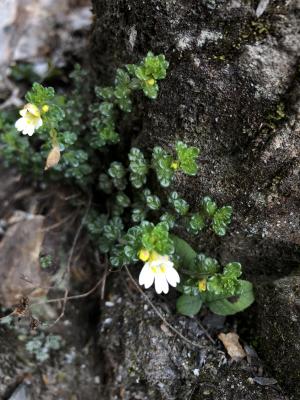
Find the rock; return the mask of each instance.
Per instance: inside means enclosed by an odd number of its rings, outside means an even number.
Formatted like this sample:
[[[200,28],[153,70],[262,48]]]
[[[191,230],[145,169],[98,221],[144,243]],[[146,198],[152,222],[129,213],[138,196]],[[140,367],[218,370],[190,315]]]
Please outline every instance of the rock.
[[[207,338],[195,319],[184,317],[175,316],[171,310],[148,292],[147,293],[154,302],[166,319],[170,323],[187,338],[197,343],[197,348],[189,345],[167,328],[150,306],[141,299],[140,294],[129,292],[124,287],[124,279],[120,278],[123,284],[115,288],[110,295],[110,302],[112,306],[103,305],[101,315],[99,344],[102,350],[102,362],[105,366],[105,371],[109,371],[103,395],[108,400],[119,398],[126,400],[142,399],[153,400],[157,399],[172,400],[180,400],[184,399],[199,400],[204,398],[214,400],[285,400],[284,396],[280,394],[278,386],[261,386],[252,382],[255,371],[246,361],[232,363],[221,348],[220,344],[215,345]]]
[[[3,0],[1,10],[0,33],[0,100],[4,101],[0,107],[4,108],[9,106],[20,107],[22,94],[9,79],[10,67],[20,63],[31,64],[34,73],[42,79],[52,73],[48,66],[51,59],[51,69],[55,67],[62,68],[66,63],[68,53],[72,50],[73,55],[82,51],[83,46],[87,46],[85,39],[81,34],[89,29],[92,16],[88,0],[76,0],[71,2],[67,0]]]
[[[202,0],[197,2],[184,0],[161,1],[157,0],[92,0],[96,16],[91,42],[92,64],[98,86],[111,84],[116,68],[126,63],[138,62],[150,50],[156,53],[163,53],[170,62],[167,78],[160,82],[159,96],[154,102],[140,96],[136,99],[138,134],[131,142],[147,152],[157,145],[172,147],[177,139],[181,139],[201,149],[199,174],[193,179],[178,175],[172,188],[185,197],[196,211],[203,196],[210,195],[221,205],[230,203],[234,210],[233,224],[228,235],[220,240],[205,234],[193,242],[195,246],[224,263],[234,260],[242,262],[247,278],[260,282],[272,274],[276,279],[289,275],[299,264],[300,225],[299,220],[299,158],[299,111],[300,87],[298,63],[300,36],[299,1],[265,2],[259,2],[264,9],[260,19],[255,14],[258,4],[238,0],[226,1]],[[111,384],[118,384],[124,398],[186,398],[195,375],[189,372],[199,368],[181,350],[176,350],[177,340],[166,339],[155,324],[155,319],[145,328],[146,316],[125,300],[126,307],[116,306],[120,311],[117,325],[109,319],[116,317],[108,311],[104,313],[108,328],[114,333],[112,343],[103,338],[105,353],[114,370]],[[273,390],[266,387],[251,386],[240,367],[220,367],[220,358],[206,342],[207,354],[212,354],[214,375],[204,368],[208,383],[205,389],[196,387],[191,398],[204,397],[204,390],[214,399],[218,399],[218,382],[223,397],[240,399],[263,398],[275,399],[282,396],[275,391],[256,394],[256,390]],[[275,346],[270,346],[267,359],[272,370],[277,371],[276,358],[285,358],[284,365],[294,365],[295,353],[279,353]],[[295,380],[286,379],[287,392],[294,393]],[[188,331],[191,322],[184,319],[184,326]],[[272,313],[272,323],[277,323],[277,315]],[[284,111],[277,115],[282,102]],[[235,388],[225,382],[227,378]],[[287,305],[287,315],[292,315]],[[206,381],[201,371],[199,377]]]
[[[267,285],[257,285],[257,314],[254,321],[258,344],[260,352],[272,370],[273,374],[283,387],[288,388],[291,394],[290,400],[297,400],[300,396],[300,359],[299,355],[300,347],[300,275],[294,275],[277,280]]]
[[[13,393],[8,400],[30,400],[30,399],[27,395],[27,389],[25,385],[23,384],[17,387],[17,388]]]
[[[12,333],[7,329],[1,326],[0,327],[0,399],[6,398],[7,394],[13,389],[16,384],[18,379],[25,371],[24,364],[19,356],[19,350],[20,344],[17,339],[15,334]]]
[[[193,2],[178,0],[162,2],[155,0],[144,2],[133,0],[93,0],[96,19],[92,37],[92,66],[97,75],[97,84],[110,84],[116,67],[128,62],[138,62],[149,50],[165,54],[171,64],[166,79],[160,83],[160,93],[158,99],[152,101],[139,97],[138,101],[142,130],[132,142],[147,151],[155,145],[172,146],[178,138],[201,148],[200,171],[195,179],[178,176],[173,188],[188,200],[196,210],[203,196],[210,195],[221,204],[232,204],[234,211],[233,225],[227,239],[220,241],[203,235],[197,245],[213,255],[217,249],[222,261],[240,260],[249,275],[266,271],[279,274],[288,273],[297,265],[298,258],[295,254],[295,247],[300,239],[296,216],[299,211],[299,186],[296,181],[299,169],[299,144],[297,100],[299,85],[297,59],[299,52],[300,36],[297,27],[299,23],[299,2],[282,1],[279,5],[270,4],[260,20],[255,17],[255,9],[239,1],[225,2],[199,1],[196,7]],[[265,129],[271,115],[275,115],[279,102],[284,102],[286,106],[285,117],[272,129]],[[271,154],[266,162],[266,152]],[[284,259],[292,260],[285,264]]]
[[[10,307],[18,302],[21,297],[31,292],[33,287],[37,287],[42,286],[41,271],[39,260],[39,256],[44,236],[43,228],[44,217],[40,215],[34,215],[22,212],[14,214],[9,220],[10,225],[3,239],[0,244],[0,303],[5,307]],[[33,283],[28,285],[27,280]]]

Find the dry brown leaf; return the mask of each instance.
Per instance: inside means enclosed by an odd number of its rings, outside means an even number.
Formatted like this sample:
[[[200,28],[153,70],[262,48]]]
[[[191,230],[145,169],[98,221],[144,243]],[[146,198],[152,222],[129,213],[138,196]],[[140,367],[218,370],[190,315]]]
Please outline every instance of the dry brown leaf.
[[[60,149],[58,145],[55,145],[51,150],[48,155],[46,162],[45,168],[43,169],[47,170],[50,168],[54,167],[59,163],[60,159]]]
[[[217,336],[222,342],[226,350],[229,355],[234,361],[238,361],[246,357],[246,354],[242,346],[240,345],[239,340],[239,336],[235,333],[232,332],[227,334],[221,333]]]
[[[22,277],[24,276],[38,286],[42,283],[41,272],[39,264],[39,256],[44,236],[42,229],[44,217],[40,215],[35,215],[23,213],[23,219],[20,218],[20,213],[18,213],[18,218],[14,218],[16,222],[9,227],[0,245],[0,303],[6,307],[9,307],[17,303],[20,297],[25,296],[32,291],[33,286],[28,284]]]

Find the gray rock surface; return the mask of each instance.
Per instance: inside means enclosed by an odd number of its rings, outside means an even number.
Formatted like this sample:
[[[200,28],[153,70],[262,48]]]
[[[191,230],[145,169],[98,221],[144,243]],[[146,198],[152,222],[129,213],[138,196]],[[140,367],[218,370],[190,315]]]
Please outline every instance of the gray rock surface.
[[[241,259],[249,273],[265,271],[282,274],[283,260],[286,272],[298,263],[299,257],[295,255],[295,248],[300,242],[297,216],[299,209],[299,181],[297,175],[299,168],[299,41],[299,1],[272,2],[261,18],[257,20],[252,2],[232,1],[197,1],[177,1],[93,0],[96,21],[92,37],[92,62],[98,77],[98,82],[107,84],[112,77],[116,67],[126,62],[136,62],[149,50],[164,53],[170,62],[167,79],[161,82],[160,98],[153,102],[140,97],[137,101],[142,120],[138,136],[134,140],[135,144],[150,150],[157,143],[167,147],[180,138],[201,148],[200,172],[196,179],[179,176],[174,186],[197,208],[203,195],[211,195],[221,204],[228,203],[234,207],[234,224],[228,239],[221,243],[210,240],[211,246],[207,248],[207,236],[199,243],[210,251],[219,253],[226,262],[229,257]],[[284,117],[277,121],[273,119],[280,102],[285,106]],[[274,122],[273,128],[269,128],[270,122]]]
[[[140,96],[136,100],[136,116],[133,143],[149,152],[156,144],[171,148],[178,138],[201,148],[200,171],[195,179],[178,175],[173,187],[196,208],[204,195],[210,195],[221,204],[231,204],[234,209],[234,220],[229,234],[222,240],[212,238],[208,233],[193,243],[201,250],[220,259],[224,263],[233,260],[241,261],[248,278],[258,282],[285,277],[298,266],[300,259],[299,201],[300,137],[299,120],[300,86],[299,73],[300,1],[270,1],[260,18],[255,17],[258,2],[237,0],[227,1],[202,0],[197,2],[190,0],[92,0],[96,17],[91,42],[92,62],[97,84],[110,84],[117,66],[138,61],[150,50],[156,53],[164,53],[170,62],[167,78],[160,83],[159,98],[153,102]],[[163,339],[174,343],[167,345],[167,354],[161,362],[165,366],[161,386],[153,381],[153,368],[148,367],[157,357],[156,349],[161,348],[159,337],[163,335],[155,325],[155,319],[145,329],[136,305],[131,306],[126,302],[120,312],[119,333],[112,328],[115,341],[105,342],[104,355],[113,360],[114,371],[112,381],[124,386],[125,398],[190,398],[205,398],[204,388],[190,392],[194,381],[184,368],[182,348],[173,348],[175,339]],[[237,367],[237,385],[234,369],[221,369],[219,354],[206,343],[203,347],[208,348],[217,372],[216,376],[224,399],[278,398],[277,392],[256,394],[257,389],[241,378],[241,369]],[[293,365],[294,351],[290,354],[287,347],[282,347],[285,364],[277,364],[275,355],[278,351],[277,343],[271,340],[268,347],[268,364],[275,374],[274,378],[280,377],[278,365]],[[277,323],[280,329],[287,329],[288,316],[285,321],[274,312],[272,316],[274,323],[264,325],[265,315],[258,307],[259,322],[254,336],[263,336],[266,329],[272,337],[272,329]],[[292,378],[280,381],[293,397],[295,383]],[[146,358],[145,346],[150,348],[151,340],[157,340]],[[192,370],[195,366],[185,353],[184,358]],[[211,374],[207,380],[201,375],[201,382],[215,382]],[[217,392],[206,396],[213,399],[219,399]],[[180,387],[172,386],[175,375]],[[183,327],[188,330],[191,322],[185,321]],[[129,362],[133,364],[132,381]],[[299,335],[293,339],[299,345]],[[287,315],[291,314],[287,303]],[[138,355],[133,363],[132,355]]]
[[[300,333],[300,274],[283,278],[257,288],[257,318],[255,318],[255,328],[259,334],[257,338],[259,346],[260,353],[271,367],[279,382],[283,385],[288,386],[291,394],[290,400],[297,400],[300,396],[300,345],[299,341]]]
[[[135,400],[139,399],[148,400],[160,399],[167,400],[180,400],[185,399],[198,400],[202,399],[217,400],[286,400],[278,385],[263,386],[256,383],[264,372],[260,361],[255,357],[238,363],[232,362],[219,341],[213,344],[199,325],[196,319],[174,316],[174,311],[154,296],[153,301],[168,322],[187,338],[197,343],[197,347],[189,345],[180,338],[158,317],[156,313],[139,295],[131,290],[125,291],[120,286],[113,289],[110,299],[102,309],[99,343],[103,351],[102,363],[106,366],[106,383],[103,395],[105,399],[110,400],[114,399]],[[129,288],[131,282],[127,282]]]

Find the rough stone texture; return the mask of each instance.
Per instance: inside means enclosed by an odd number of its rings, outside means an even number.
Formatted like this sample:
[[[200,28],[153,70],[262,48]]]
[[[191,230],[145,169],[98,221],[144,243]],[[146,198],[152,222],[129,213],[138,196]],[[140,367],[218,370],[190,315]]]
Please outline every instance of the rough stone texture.
[[[142,95],[137,98],[133,132],[138,132],[133,138],[133,143],[149,151],[157,144],[170,148],[178,138],[201,148],[200,173],[195,179],[178,175],[173,186],[196,208],[204,195],[210,195],[221,204],[231,204],[234,208],[234,219],[230,233],[222,240],[212,238],[209,233],[202,236],[195,244],[207,253],[218,257],[224,263],[234,259],[242,262],[248,278],[260,281],[270,276],[276,279],[286,276],[299,264],[300,256],[299,212],[300,128],[299,108],[300,100],[299,67],[300,35],[300,0],[271,1],[260,19],[254,16],[258,1],[172,0],[93,0],[94,11],[96,15],[91,44],[91,60],[98,84],[110,84],[116,67],[128,62],[138,62],[149,50],[165,54],[170,63],[167,78],[160,83],[160,92],[157,101],[146,100]],[[129,368],[128,345],[136,346],[137,355],[159,335],[155,327],[147,328],[151,335],[143,341],[143,326],[138,327],[139,320],[135,314],[131,322],[137,326],[131,342],[121,324],[119,343],[109,343],[116,369],[120,369],[113,382],[124,379],[127,385],[131,376],[123,365]],[[155,391],[147,394],[149,399],[156,398],[155,390],[163,395],[166,386],[154,390],[151,372],[147,367],[148,359],[144,356],[132,376],[141,381],[137,384],[136,392],[151,388]],[[274,340],[269,342],[267,359],[277,378],[278,369],[276,363],[278,348]],[[169,380],[176,369],[176,379],[181,379],[185,369],[167,360],[165,379]],[[267,328],[271,338],[273,325],[267,322],[264,328],[264,311],[261,312],[255,335],[260,336]],[[229,385],[223,388],[223,398],[253,398],[251,393],[235,395]],[[285,116],[278,121],[273,118],[280,103],[285,105]],[[284,330],[288,321],[273,313],[274,322]],[[294,394],[294,380],[280,380],[290,392]],[[285,353],[286,365],[299,354]],[[225,385],[227,379],[219,367],[220,385]],[[165,398],[173,399],[172,384],[170,384]],[[124,324],[131,332],[127,314],[124,308]],[[119,346],[125,351],[115,359]],[[150,360],[155,359],[155,353],[148,352]],[[176,349],[174,357],[179,357],[181,350]],[[228,379],[235,379],[231,368]],[[293,339],[299,344],[299,335]],[[216,353],[214,361],[219,362]],[[274,122],[272,129],[269,122]]]
[[[172,310],[165,304],[160,303],[159,308],[167,320],[189,339],[197,343],[199,348],[188,345],[171,331],[158,317],[151,307],[145,303],[137,293],[129,292],[125,293],[119,288],[114,287],[113,293],[124,293],[120,296],[113,294],[103,310],[100,326],[100,336],[99,341],[103,351],[102,362],[105,366],[106,376],[104,398],[110,400],[122,398],[124,400],[152,400],[156,399],[175,400],[189,399],[194,400],[206,399],[215,400],[280,400],[286,399],[277,385],[269,386],[260,386],[254,383],[252,378],[258,374],[258,365],[249,360],[238,363],[231,362],[219,342],[215,345],[207,338],[196,320],[172,315]]]
[[[63,344],[60,349],[53,352],[51,359],[44,362],[37,361],[25,348],[26,342],[32,339],[33,333],[29,331],[25,321],[16,324],[14,329],[8,326],[0,326],[0,399],[11,400],[21,399],[26,400],[52,400],[59,399],[64,400],[77,399],[94,400],[101,397],[101,385],[99,368],[94,361],[97,353],[92,345],[91,335],[92,333],[87,325],[89,308],[87,303],[81,303],[75,307],[71,307],[72,313],[65,318],[66,322],[56,326],[55,333],[60,335],[63,339]],[[18,335],[24,339],[18,341]],[[12,397],[19,392],[19,397]],[[78,335],[73,335],[75,330]]]
[[[283,278],[262,287],[258,287],[257,296],[258,318],[255,319],[255,327],[260,334],[258,338],[260,351],[266,361],[272,368],[281,384],[288,386],[291,394],[290,400],[296,400],[300,398],[300,389],[299,385],[300,379],[300,345],[299,341],[300,333],[300,275],[296,275]],[[276,353],[273,349],[277,349]]]
[[[150,150],[155,143],[170,147],[178,137],[202,149],[199,176],[195,179],[179,176],[174,186],[197,207],[203,195],[212,195],[220,204],[228,203],[233,205],[235,214],[233,227],[228,239],[222,242],[210,241],[211,247],[206,251],[219,252],[226,262],[228,257],[240,258],[248,272],[286,272],[296,265],[300,255],[295,253],[295,248],[299,243],[299,182],[298,178],[299,164],[299,81],[297,77],[300,36],[299,31],[300,1],[272,1],[260,20],[256,20],[254,2],[230,1],[186,1],[93,0],[96,19],[92,39],[92,62],[99,81],[107,84],[113,75],[116,66],[141,59],[148,50],[164,53],[171,64],[167,78],[162,83],[159,98],[153,102],[142,97],[138,99],[141,111],[142,121],[135,143]],[[277,104],[282,101],[286,107],[286,118],[273,130],[264,129],[270,114],[274,114]],[[207,237],[203,237],[202,244],[207,243]]]
[[[23,366],[21,361],[18,357],[18,348],[19,344],[15,336],[10,333],[6,328],[0,327],[0,398],[4,398],[4,394],[5,395],[9,389],[13,388],[16,383],[16,377],[22,373],[22,368]]]
[[[56,298],[63,298],[64,291],[60,289],[53,290],[53,285],[61,286],[62,282],[54,281],[53,276],[69,253],[76,227],[72,218],[65,220],[66,216],[72,217],[74,212],[67,200],[70,193],[69,188],[47,188],[43,191],[29,187],[25,179],[20,179],[13,170],[9,171],[0,166],[0,400],[93,400],[101,398],[101,386],[99,364],[95,362],[99,358],[94,339],[98,315],[98,298],[91,297],[67,303],[65,317],[47,332],[61,336],[62,342],[59,349],[51,352],[50,358],[42,363],[26,350],[26,344],[40,331],[31,331],[29,327],[30,321],[29,313],[20,318],[14,317],[10,324],[5,317],[11,313],[14,308],[6,308],[14,302],[15,294],[29,294],[30,303],[43,302],[45,294],[52,285],[49,297]],[[95,273],[91,269],[91,262],[87,261],[84,254],[78,255],[76,248],[76,264],[72,269],[71,290],[73,294],[84,293],[94,285]],[[34,316],[42,322],[48,322],[50,326],[61,312],[61,303],[51,303],[38,306],[36,304],[31,310]],[[53,265],[43,271],[38,260],[38,255],[52,255]],[[24,273],[29,282],[22,279]],[[97,306],[97,314],[93,308]]]

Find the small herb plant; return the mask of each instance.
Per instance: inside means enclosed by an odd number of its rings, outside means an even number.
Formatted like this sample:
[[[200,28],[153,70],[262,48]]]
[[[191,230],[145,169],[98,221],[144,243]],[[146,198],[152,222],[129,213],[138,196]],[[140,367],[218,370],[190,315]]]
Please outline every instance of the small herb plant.
[[[90,211],[85,221],[85,225],[92,241],[102,254],[106,254],[114,268],[144,264],[139,273],[139,283],[147,289],[154,284],[157,293],[168,293],[169,285],[175,287],[181,294],[177,302],[177,311],[185,315],[196,315],[204,304],[214,312],[223,315],[233,314],[246,308],[253,302],[252,283],[241,279],[241,265],[235,261],[222,267],[216,260],[194,250],[178,233],[184,230],[191,236],[197,236],[207,229],[220,237],[225,235],[232,217],[232,208],[228,206],[219,206],[208,196],[204,197],[195,210],[178,192],[169,189],[175,176],[179,174],[194,176],[198,173],[199,149],[179,140],[168,148],[155,146],[150,153],[136,147],[129,148],[125,157],[123,152],[127,145],[121,122],[126,114],[133,112],[136,99],[134,94],[139,91],[150,100],[155,100],[159,92],[159,81],[165,78],[169,64],[163,55],[155,55],[150,52],[141,62],[117,69],[114,84],[106,87],[96,87],[94,97],[85,83],[88,74],[77,67],[72,75],[75,84],[73,91],[69,97],[54,94],[54,90],[35,83],[26,96],[27,103],[20,112],[21,116],[13,126],[9,118],[2,116],[0,123],[2,150],[7,164],[18,162],[22,171],[29,171],[41,179],[46,160],[47,178],[52,179],[70,180],[84,189],[89,186],[102,192],[101,213],[97,207]],[[83,98],[93,99],[93,104],[86,104]],[[48,265],[48,259],[41,263],[45,269]],[[21,136],[17,130],[27,136]],[[156,178],[157,185],[152,186]],[[33,138],[27,139],[36,132]],[[86,92],[81,92],[83,86]]]

